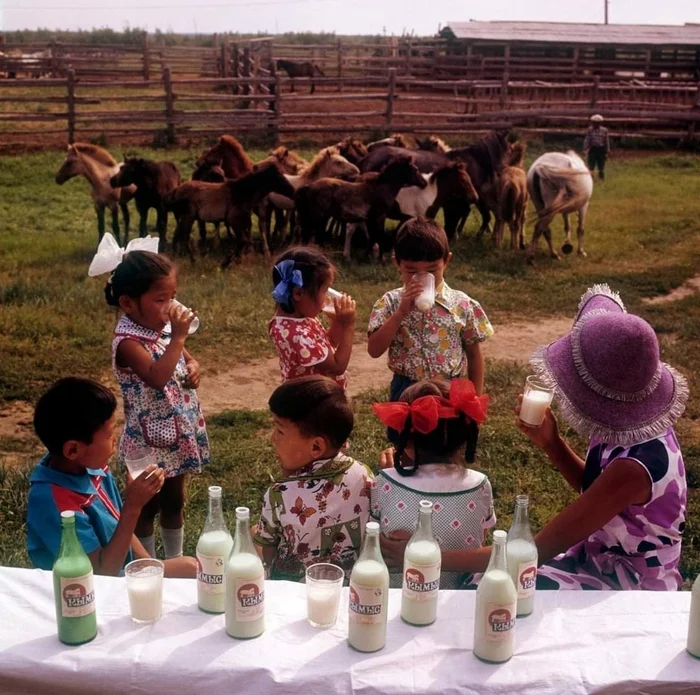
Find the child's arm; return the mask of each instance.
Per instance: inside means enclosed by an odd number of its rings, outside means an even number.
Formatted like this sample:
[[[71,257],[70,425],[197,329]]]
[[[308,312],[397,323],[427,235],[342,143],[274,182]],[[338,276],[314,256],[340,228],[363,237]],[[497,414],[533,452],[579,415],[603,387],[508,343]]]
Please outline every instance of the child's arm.
[[[356,314],[355,301],[345,294],[342,298],[334,300],[336,312],[336,316],[331,327],[338,325],[338,332],[342,329],[336,350],[330,351],[326,359],[318,365],[318,372],[329,375],[339,375],[344,374],[348,366],[352,350]]]
[[[185,349],[183,349],[183,353],[187,369],[187,381],[182,385],[186,388],[198,389],[200,382],[200,366],[198,361]]]
[[[368,354],[375,359],[381,357],[389,348],[400,327],[403,320],[414,308],[414,302],[423,290],[420,280],[413,278],[406,286],[403,290],[400,304],[396,311],[385,321],[383,325],[372,332],[368,338]]]
[[[128,367],[151,388],[163,389],[172,377],[188,336],[189,326],[194,318],[194,314],[182,307],[173,307],[170,311],[170,317],[172,329],[172,337],[170,342],[161,358],[154,361],[146,349],[135,340],[125,339],[120,342],[117,351],[117,357],[118,363]]]
[[[467,363],[468,377],[473,383],[478,396],[482,395],[484,382],[484,358],[481,349],[481,343],[473,343],[466,346],[465,350],[467,357]]]
[[[128,486],[126,499],[122,508],[119,521],[112,537],[107,545],[89,554],[95,575],[117,576],[121,570],[128,551],[131,549],[135,528],[143,507],[162,487],[164,479],[164,471],[153,464],[141,475]],[[145,554],[145,549],[139,544]]]

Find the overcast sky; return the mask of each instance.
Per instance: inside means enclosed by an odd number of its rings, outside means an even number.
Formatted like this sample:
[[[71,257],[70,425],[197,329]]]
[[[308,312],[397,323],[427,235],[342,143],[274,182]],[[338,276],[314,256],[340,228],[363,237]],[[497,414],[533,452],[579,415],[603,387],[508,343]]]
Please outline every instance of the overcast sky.
[[[451,20],[509,20],[603,22],[603,0],[252,0],[0,0],[0,28],[6,30],[27,28],[86,29],[105,26],[120,30],[128,25],[165,31],[209,33],[219,31],[260,32],[277,33],[289,31],[323,31],[344,34],[399,34],[410,31],[418,35],[431,35]],[[700,21],[700,0],[610,0],[609,13],[611,23],[680,24]]]

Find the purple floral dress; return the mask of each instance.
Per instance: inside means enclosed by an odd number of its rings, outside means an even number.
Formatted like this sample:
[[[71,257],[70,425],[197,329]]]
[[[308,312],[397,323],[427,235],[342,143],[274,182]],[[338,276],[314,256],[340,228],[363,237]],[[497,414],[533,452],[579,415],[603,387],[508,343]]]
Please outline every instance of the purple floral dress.
[[[682,582],[678,567],[681,553],[681,540],[685,525],[687,489],[684,464],[677,438],[672,428],[663,435],[630,447],[618,446],[592,441],[586,459],[582,490],[588,489],[601,473],[616,459],[630,459],[639,463],[647,472],[652,483],[651,498],[646,504],[630,506],[585,540],[580,542],[558,557],[538,569],[537,589],[652,590],[678,590]]]

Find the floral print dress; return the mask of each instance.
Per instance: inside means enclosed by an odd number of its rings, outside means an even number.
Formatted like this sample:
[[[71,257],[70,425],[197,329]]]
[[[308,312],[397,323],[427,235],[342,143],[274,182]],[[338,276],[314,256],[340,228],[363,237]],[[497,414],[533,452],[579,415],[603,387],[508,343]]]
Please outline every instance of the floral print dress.
[[[651,497],[646,504],[630,506],[589,537],[538,569],[537,588],[541,589],[654,590],[678,590],[682,583],[679,568],[682,535],[685,527],[687,490],[684,463],[674,429],[669,429],[664,435],[630,447],[618,446],[592,441],[586,459],[582,490],[588,489],[601,473],[616,459],[633,459],[647,471],[652,484]]]
[[[283,381],[306,375],[321,374],[318,367],[335,351],[326,330],[317,318],[299,318],[276,316],[269,323],[268,332],[279,354],[281,375]],[[347,385],[347,377],[345,373],[341,375],[330,376],[345,389]]]
[[[178,476],[184,473],[200,472],[202,466],[210,462],[210,448],[204,420],[196,391],[182,386],[187,377],[184,355],[180,356],[174,373],[163,389],[149,388],[131,369],[119,367],[116,357],[119,344],[126,338],[141,343],[155,361],[161,358],[171,339],[171,327],[168,323],[161,333],[142,327],[124,314],[117,325],[112,346],[113,369],[122,391],[125,415],[125,424],[120,440],[119,457],[122,462],[129,452],[145,447],[153,447],[158,465],[164,469],[166,478]]]
[[[270,579],[303,580],[307,566],[322,562],[330,562],[344,568],[347,578],[359,554],[365,526],[369,518],[370,494],[373,476],[362,464],[339,452],[334,458],[312,462],[288,477],[273,484],[265,493],[261,514],[254,541],[259,545],[277,548],[275,557],[267,571]]]

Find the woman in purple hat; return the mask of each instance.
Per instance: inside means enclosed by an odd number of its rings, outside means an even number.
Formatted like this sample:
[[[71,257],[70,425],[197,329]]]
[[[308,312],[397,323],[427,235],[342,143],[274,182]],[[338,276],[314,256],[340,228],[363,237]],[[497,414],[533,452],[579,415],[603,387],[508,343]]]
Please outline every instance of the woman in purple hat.
[[[560,414],[573,429],[590,440],[585,460],[578,456],[559,434],[557,420],[550,409],[540,428],[517,425],[536,446],[540,447],[580,496],[545,525],[535,538],[539,556],[537,589],[619,589],[676,590],[682,585],[678,567],[685,524],[687,485],[681,452],[673,427],[684,410],[688,395],[686,379],[659,359],[659,345],[653,329],[644,319],[627,313],[618,294],[605,285],[596,285],[583,294],[571,333],[535,352],[531,361],[540,379],[554,388]],[[443,551],[442,568],[447,571],[482,572],[487,567],[489,547],[477,550]],[[388,561],[400,564],[402,541],[384,538],[383,549]]]

